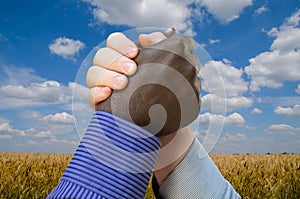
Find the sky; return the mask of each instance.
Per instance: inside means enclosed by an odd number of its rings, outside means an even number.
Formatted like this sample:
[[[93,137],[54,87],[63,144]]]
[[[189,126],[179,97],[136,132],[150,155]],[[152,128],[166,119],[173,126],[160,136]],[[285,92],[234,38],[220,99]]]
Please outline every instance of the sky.
[[[205,50],[211,59],[202,64],[200,75],[203,84],[201,95],[203,105],[196,124],[190,126],[210,153],[300,153],[300,0],[184,0],[69,0],[13,1],[0,1],[0,151],[55,153],[73,153],[93,112],[87,103],[87,94],[88,90],[84,84],[85,72],[91,59],[91,51],[111,33],[146,27],[175,27],[180,33],[192,36],[201,50]],[[201,60],[205,59],[199,55]]]

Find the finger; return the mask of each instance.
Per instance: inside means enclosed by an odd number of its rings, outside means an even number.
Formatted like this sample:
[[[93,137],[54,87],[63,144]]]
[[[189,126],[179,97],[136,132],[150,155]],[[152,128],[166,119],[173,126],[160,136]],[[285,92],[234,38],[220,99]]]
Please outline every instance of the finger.
[[[167,38],[163,33],[159,32],[152,32],[154,33],[147,34],[143,34],[139,35],[139,39],[138,37],[139,42],[142,47],[148,47],[153,45]]]
[[[132,75],[136,72],[137,68],[137,67],[136,63],[132,60],[123,55],[116,51],[110,48],[106,47],[107,48],[103,48],[99,49],[94,57],[93,64],[96,65],[101,66],[110,70],[127,75]]]
[[[100,86],[106,86],[112,88],[110,89],[120,90],[124,88],[125,88],[128,83],[128,80],[126,76],[116,72],[97,66],[94,66],[90,67],[87,73],[86,80],[87,84],[89,88]]]
[[[112,92],[111,88],[107,87],[94,87],[90,89],[88,97],[88,102],[91,107],[95,110],[96,108],[96,104],[103,101],[108,98],[111,94]]]
[[[111,48],[124,55],[129,58],[134,58],[136,57],[138,53],[138,49],[134,42],[127,38],[123,33],[117,32],[109,35],[107,39],[107,47]]]

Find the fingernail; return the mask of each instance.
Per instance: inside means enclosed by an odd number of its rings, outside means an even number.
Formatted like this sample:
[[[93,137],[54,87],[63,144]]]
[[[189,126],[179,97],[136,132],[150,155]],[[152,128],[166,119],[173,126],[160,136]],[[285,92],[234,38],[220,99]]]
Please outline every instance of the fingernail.
[[[128,75],[132,75],[134,74],[136,70],[136,66],[135,63],[131,62],[125,62],[123,65],[123,69],[126,74]]]
[[[110,88],[108,87],[98,87],[99,90],[100,88],[100,92],[105,93],[109,93],[110,92]]]
[[[127,84],[127,78],[124,76],[122,76],[118,75],[120,76],[116,76],[114,77],[115,83],[115,88],[113,89],[120,89],[124,88]]]
[[[138,49],[136,48],[129,48],[126,52],[127,56],[131,57],[129,58],[134,58],[136,56]]]

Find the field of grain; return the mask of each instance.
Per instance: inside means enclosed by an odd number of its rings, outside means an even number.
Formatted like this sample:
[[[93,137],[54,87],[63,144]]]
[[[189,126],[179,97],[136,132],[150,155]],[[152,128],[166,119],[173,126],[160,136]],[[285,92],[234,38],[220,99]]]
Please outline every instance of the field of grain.
[[[277,154],[275,155],[212,155],[211,157],[220,169],[225,178],[229,180],[235,188],[241,195],[245,199],[249,198],[253,199],[258,198],[279,198],[300,199],[300,155],[292,154]],[[55,154],[14,153],[0,153],[0,199],[24,199],[45,198],[50,191],[56,186],[63,172],[71,158],[71,155]],[[149,188],[146,197],[148,199],[155,198]]]

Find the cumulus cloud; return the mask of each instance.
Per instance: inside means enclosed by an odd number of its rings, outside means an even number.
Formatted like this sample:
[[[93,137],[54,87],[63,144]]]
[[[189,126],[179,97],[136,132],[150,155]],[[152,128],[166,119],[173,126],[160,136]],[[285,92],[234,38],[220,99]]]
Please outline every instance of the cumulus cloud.
[[[221,111],[225,109],[228,111],[232,111],[244,107],[248,107],[252,105],[253,101],[251,98],[248,98],[242,95],[248,91],[248,83],[242,77],[243,73],[243,69],[238,69],[231,65],[230,61],[226,59],[222,61],[210,61],[203,66],[200,71],[200,74],[202,82],[202,89],[208,93],[201,98],[203,103],[203,110],[212,110]]]
[[[65,112],[61,112],[63,113],[57,113],[53,115],[51,114],[45,116],[40,119],[45,122],[58,123],[69,124],[73,124],[74,122],[74,117],[71,115]]]
[[[89,3],[94,7],[93,13],[94,17],[97,21],[101,23],[105,22],[114,25],[128,25],[134,27],[174,27],[180,31],[188,29],[188,21],[191,15],[188,5],[194,2],[190,0],[181,1],[177,0],[173,1],[169,0],[159,0],[143,1],[133,0],[129,1],[103,0],[99,1],[95,0],[83,0]]]
[[[226,2],[219,0],[200,0],[201,3],[206,7],[207,7],[208,11],[214,15],[217,19],[224,23],[227,23],[236,19],[239,18],[240,15],[245,7],[253,5],[252,4],[252,0],[227,0]]]
[[[15,100],[16,103],[17,99],[20,103],[21,104],[15,104],[15,106],[22,105],[33,104],[42,105],[40,104],[60,103],[64,102],[68,99],[72,97],[71,96],[70,92],[72,91],[68,88],[55,81],[46,81],[44,82],[38,83],[34,82],[29,84],[28,86],[24,85],[9,85],[1,86],[0,89],[0,93],[5,97],[9,104],[10,99],[11,100]]]
[[[202,97],[201,96],[202,104],[202,110],[206,110],[216,112],[225,111],[232,112],[232,111],[247,107],[249,107],[253,104],[253,100],[250,98],[249,98],[242,96],[232,97],[224,98],[214,94],[207,94]]]
[[[274,110],[275,113],[279,115],[295,116],[300,116],[300,105],[296,105],[292,107],[285,107],[277,106]]]
[[[252,114],[261,114],[263,111],[257,108],[254,108],[251,113]]]
[[[0,133],[2,132],[10,136],[30,137],[31,138],[46,138],[55,137],[55,135],[63,133],[67,133],[74,129],[74,125],[73,116],[70,115],[64,112],[63,113],[59,113],[52,115],[50,114],[40,118],[35,118],[36,120],[32,118],[26,118],[31,120],[29,124],[33,124],[33,125],[38,128],[19,129],[12,126],[9,122],[5,122],[0,124]],[[41,121],[43,122],[45,123],[41,123]]]
[[[78,100],[86,102],[88,94],[88,88],[82,85],[72,82],[70,82],[67,86],[63,85],[56,81],[50,80],[45,80],[37,77],[33,78],[33,82],[29,82],[22,84],[15,82],[15,84],[2,85],[0,88],[1,103],[0,108],[8,108],[24,106],[39,106],[51,104],[71,104],[72,98]],[[24,77],[31,77],[26,72]],[[41,82],[34,82],[34,80],[39,80],[44,80]],[[36,75],[31,75],[34,77]],[[23,82],[22,80],[19,81]]]
[[[264,52],[249,60],[250,65],[244,68],[246,72],[251,78],[250,90],[254,91],[259,91],[261,87],[275,88],[282,88],[284,81],[299,81],[300,79],[300,36],[300,30],[299,26],[300,16],[300,9],[290,17],[286,19],[283,25],[278,28],[273,28],[268,32],[268,36],[275,37],[275,39],[270,47],[270,51]]]
[[[270,126],[266,129],[267,133],[272,134],[278,134],[291,135],[295,135],[300,132],[300,128],[298,128],[285,124],[274,124]]]
[[[177,30],[192,34],[195,34],[193,30],[193,24],[199,24],[200,26],[207,17],[207,13],[211,13],[216,19],[226,23],[238,18],[244,7],[248,6],[252,4],[252,0],[232,0],[224,2],[217,0],[213,1],[209,0],[146,0],[142,1],[136,0],[125,1],[109,0],[82,0],[93,6],[93,14],[97,23],[106,23],[114,25],[127,25],[133,27],[175,27]],[[206,12],[202,9],[207,7]]]
[[[36,131],[34,128],[27,129],[25,130],[21,130],[13,128],[8,122],[6,122],[1,124],[0,125],[0,132],[3,132],[15,135],[23,136],[27,136],[30,135]]]
[[[199,115],[198,120],[199,123],[202,124],[210,124],[208,123],[215,124],[220,124],[224,123],[226,125],[233,126],[237,126],[241,127],[245,125],[245,121],[243,117],[243,116],[238,113],[233,113],[227,116],[213,114],[206,112],[208,113],[206,113]]]
[[[69,38],[64,37],[61,37],[57,38],[48,46],[51,53],[61,56],[66,59],[70,59],[74,60],[74,56],[81,50],[85,47],[85,44],[78,40],[74,40]]]
[[[65,112],[50,114],[43,116],[38,112],[37,111],[33,111],[27,110],[20,114],[20,116],[24,119],[40,121],[48,123],[65,124],[74,124],[74,119],[73,115],[71,115]]]
[[[224,92],[224,88],[227,97],[234,97],[239,96],[248,90],[248,84],[242,77],[243,71],[242,69],[238,69],[231,65],[230,65],[228,61],[225,63],[221,61],[210,61],[204,65],[200,70],[200,74],[203,80],[203,89],[207,92],[209,92],[218,95],[222,95]],[[212,78],[210,77],[214,77],[218,76],[218,74],[220,78]]]

